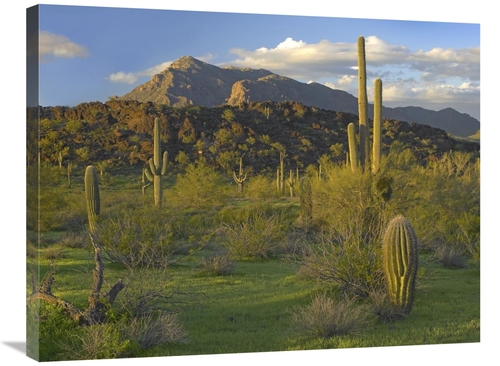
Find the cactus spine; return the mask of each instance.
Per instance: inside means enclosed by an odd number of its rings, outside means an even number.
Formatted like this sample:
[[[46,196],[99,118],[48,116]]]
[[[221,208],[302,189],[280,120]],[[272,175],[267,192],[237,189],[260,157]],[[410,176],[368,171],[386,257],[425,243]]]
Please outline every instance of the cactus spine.
[[[86,168],[84,180],[85,188],[86,203],[88,216],[89,225],[89,229],[91,233],[95,233],[97,230],[96,222],[98,217],[100,213],[100,198],[98,180],[97,172],[94,166],[91,165]]]
[[[145,174],[148,179],[153,182],[154,190],[154,200],[155,206],[161,207],[162,201],[162,177],[166,174],[168,154],[166,151],[163,153],[163,157],[161,157],[160,131],[158,118],[155,118],[154,123],[154,157],[149,159],[149,169],[145,169]]]
[[[364,37],[360,36],[358,39],[358,102],[359,124],[359,156],[362,168],[365,166],[368,159],[369,141],[369,133],[368,124],[367,107],[368,103],[367,98],[366,73],[365,41]]]
[[[372,168],[372,173],[377,174],[380,168],[381,154],[381,135],[382,113],[382,83],[381,79],[376,79],[374,83],[374,108],[373,131],[373,145]]]
[[[355,128],[355,124],[353,123],[349,123],[348,128],[348,137],[349,155],[351,168],[353,172],[357,170],[358,168],[358,149],[357,138]]]
[[[243,183],[246,179],[247,175],[245,174],[243,174],[242,159],[243,158],[240,158],[239,167],[239,171],[237,176],[235,172],[233,172],[233,178],[236,183],[237,183],[238,187],[238,192],[242,193],[243,191]]]
[[[312,219],[312,209],[313,205],[312,198],[312,186],[310,178],[305,176],[300,179],[299,185],[300,195],[301,218],[302,224],[304,228],[308,231],[311,225]]]
[[[415,283],[418,266],[418,252],[416,235],[410,222],[400,215],[392,219],[389,223],[382,240],[384,272],[390,299],[393,304],[399,307],[406,313],[410,312],[413,304],[415,289]]]

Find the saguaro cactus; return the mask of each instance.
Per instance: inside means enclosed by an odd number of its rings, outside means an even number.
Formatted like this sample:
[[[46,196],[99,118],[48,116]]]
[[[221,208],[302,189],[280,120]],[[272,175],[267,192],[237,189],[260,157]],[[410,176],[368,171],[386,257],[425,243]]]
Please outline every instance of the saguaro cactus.
[[[290,169],[289,178],[287,184],[289,185],[290,191],[290,196],[293,197],[294,197],[294,189],[296,181],[295,180],[293,175],[293,171],[291,170]]]
[[[359,148],[360,152],[359,156],[362,167],[366,166],[368,158],[369,142],[369,134],[367,110],[368,101],[367,98],[366,73],[365,41],[364,37],[360,36],[358,39],[358,102],[359,124]]]
[[[154,194],[154,200],[155,206],[161,207],[162,201],[162,176],[164,176],[166,172],[168,155],[166,151],[163,154],[163,159],[161,156],[160,131],[158,118],[155,118],[154,125],[154,157],[149,159],[149,169],[145,169],[145,174],[148,179],[153,182]]]
[[[91,233],[95,233],[97,229],[96,222],[98,217],[100,213],[100,198],[98,180],[97,172],[94,166],[91,165],[86,168],[84,180],[87,211],[88,213],[89,229]]]
[[[404,216],[399,215],[392,219],[389,223],[382,240],[383,250],[383,258],[384,272],[390,299],[393,304],[399,307],[406,313],[410,312],[413,304],[415,289],[415,283],[418,266],[418,256],[417,237],[411,224]]]
[[[146,194],[145,193],[146,188],[152,183],[148,182],[150,183],[146,183],[146,168],[143,168],[142,173],[141,183],[142,195]]]
[[[237,183],[238,187],[238,192],[242,193],[243,191],[243,184],[246,179],[247,175],[245,174],[243,174],[242,159],[243,158],[240,158],[239,167],[239,171],[237,176],[235,172],[233,172],[233,178],[236,183]]]
[[[354,123],[349,123],[348,128],[348,136],[349,156],[351,168],[353,172],[357,170],[359,161],[358,154],[358,148],[356,132],[356,128]]]
[[[277,188],[279,196],[284,194],[285,179],[284,178],[284,158],[286,155],[285,153],[280,151],[280,164],[278,168],[277,169]]]
[[[379,171],[380,167],[381,155],[381,142],[382,108],[382,83],[381,79],[376,79],[374,83],[374,107],[373,130],[373,140],[372,173],[375,174]]]
[[[310,178],[305,176],[300,179],[299,185],[300,189],[300,196],[301,218],[302,224],[305,229],[309,230],[312,220],[312,210],[313,206],[312,195],[312,186]]]

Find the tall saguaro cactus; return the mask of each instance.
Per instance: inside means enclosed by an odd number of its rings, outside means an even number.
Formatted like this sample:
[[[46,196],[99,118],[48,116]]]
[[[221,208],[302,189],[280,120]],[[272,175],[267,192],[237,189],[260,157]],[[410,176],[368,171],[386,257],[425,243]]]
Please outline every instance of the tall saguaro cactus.
[[[85,173],[84,181],[85,187],[85,194],[89,225],[89,229],[91,233],[95,233],[97,230],[96,222],[98,217],[100,213],[100,198],[98,178],[97,171],[94,166],[91,165],[86,168]]]
[[[362,170],[368,169],[370,162],[370,141],[367,111],[368,106],[366,80],[366,67],[365,44],[364,37],[360,36],[358,39],[358,101],[359,123],[359,141],[356,140],[355,124],[351,123],[348,126],[348,135],[349,157],[351,168],[355,172],[359,165]],[[374,175],[380,170],[381,156],[382,115],[382,83],[381,79],[376,79],[374,83],[374,97],[373,140],[371,163],[371,171]]]
[[[161,157],[160,131],[158,118],[155,118],[154,123],[154,157],[149,159],[149,169],[145,169],[145,174],[148,179],[153,182],[154,194],[154,200],[155,206],[161,207],[162,201],[162,177],[166,174],[167,166],[168,153],[166,151],[163,153],[163,157]]]
[[[415,289],[415,284],[418,266],[418,256],[417,237],[411,224],[404,216],[399,215],[392,219],[389,223],[382,240],[383,252],[383,260],[384,272],[390,299],[393,304],[399,307],[406,313],[410,312],[413,304]]]
[[[242,193],[243,191],[243,184],[246,179],[247,175],[243,173],[242,158],[240,158],[239,167],[239,171],[237,176],[235,172],[233,172],[233,178],[236,183],[237,183],[238,187],[238,192]]]
[[[358,103],[359,125],[359,156],[362,168],[366,165],[368,159],[369,141],[369,134],[367,110],[368,102],[367,98],[366,73],[365,38],[361,36],[358,39]]]
[[[381,141],[382,119],[382,83],[381,79],[376,79],[374,83],[374,107],[373,130],[373,140],[372,173],[375,174],[379,171],[380,167],[381,155]]]

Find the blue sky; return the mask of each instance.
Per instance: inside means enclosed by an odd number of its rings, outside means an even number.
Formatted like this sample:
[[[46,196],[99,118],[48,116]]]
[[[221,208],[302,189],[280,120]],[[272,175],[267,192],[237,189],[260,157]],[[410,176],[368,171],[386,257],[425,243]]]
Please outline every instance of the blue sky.
[[[357,95],[356,44],[358,36],[363,35],[366,40],[368,83],[370,89],[376,77],[382,78],[384,87],[384,105],[392,107],[413,105],[436,110],[451,107],[480,119],[480,25],[476,23],[383,20],[337,17],[228,13],[205,11],[155,10],[76,6],[42,5],[40,15],[40,105],[73,105],[90,101],[106,101],[111,95],[123,95],[167,67],[170,63],[183,56],[188,55],[221,67],[229,65],[264,69],[305,82],[315,81]]]

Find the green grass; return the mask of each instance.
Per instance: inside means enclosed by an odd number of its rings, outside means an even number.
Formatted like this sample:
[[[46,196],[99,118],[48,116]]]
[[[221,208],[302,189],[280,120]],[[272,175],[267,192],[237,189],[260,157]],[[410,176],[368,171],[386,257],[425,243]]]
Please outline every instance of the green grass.
[[[180,313],[180,319],[188,335],[188,342],[155,347],[140,352],[137,356],[169,356],[321,349],[436,344],[480,342],[479,287],[479,268],[475,266],[452,270],[442,268],[438,263],[429,261],[426,255],[421,256],[421,267],[425,269],[419,278],[416,300],[412,312],[405,319],[390,323],[382,323],[375,321],[358,336],[343,336],[326,339],[308,336],[295,330],[290,320],[290,312],[300,306],[307,305],[315,292],[322,290],[321,285],[296,277],[296,266],[276,259],[239,261],[232,275],[222,276],[212,276],[202,275],[198,266],[203,253],[199,253],[183,264],[174,266],[169,271],[170,287],[182,293],[194,294],[195,301],[183,308],[176,308]],[[57,261],[57,273],[53,293],[82,307],[86,307],[86,301],[91,284],[92,254],[89,250],[67,249],[67,257]],[[105,277],[107,283],[112,284],[120,277],[126,276],[126,271],[119,265],[106,263]],[[40,271],[42,275],[48,268],[48,262],[41,260]]]
[[[297,275],[298,266],[275,257],[268,259],[238,260],[231,275],[217,276],[205,274],[200,266],[204,257],[221,249],[220,239],[215,232],[219,224],[241,219],[246,210],[282,211],[290,224],[301,214],[297,198],[283,197],[262,203],[255,199],[233,195],[227,198],[223,206],[210,208],[182,207],[166,204],[163,213],[175,217],[175,242],[185,244],[182,262],[169,267],[166,278],[160,278],[167,286],[168,291],[177,291],[172,300],[186,301],[178,306],[172,301],[166,309],[177,311],[187,334],[187,342],[155,346],[146,350],[136,350],[135,356],[168,356],[324,349],[460,343],[475,343],[480,341],[480,266],[471,264],[464,269],[445,269],[427,253],[421,253],[416,299],[411,313],[402,320],[390,323],[382,323],[372,316],[373,321],[358,335],[339,336],[326,339],[308,335],[297,330],[292,321],[292,311],[310,304],[312,295],[325,290],[339,290]],[[86,226],[86,216],[82,185],[75,180],[74,188],[68,190],[59,213],[61,217],[70,218],[70,223],[63,222],[59,231],[43,232],[39,253],[40,262],[35,265],[27,264],[27,294],[31,292],[30,271],[34,270],[40,278],[51,268],[56,268],[55,281],[52,287],[52,294],[85,309],[92,284],[93,256],[90,241],[86,249],[63,247],[63,254],[50,262],[45,255],[59,246],[65,231],[74,231],[76,235]],[[153,201],[151,187],[143,197],[137,179],[117,177],[111,185],[101,187],[101,220],[115,219],[125,212],[132,218],[147,217]],[[105,261],[104,292],[120,278],[129,286],[118,295],[117,303],[123,300],[134,285],[129,271],[120,265]],[[453,195],[448,197],[444,189],[442,194],[449,204],[442,211],[451,217],[461,202]],[[150,285],[159,278],[147,269],[136,272],[145,278],[143,285]],[[420,210],[444,206],[438,196],[424,206],[416,206]],[[296,233],[292,227],[287,226],[288,234],[293,238]],[[339,211],[332,211],[341,222],[344,218]],[[442,233],[431,227],[426,235]],[[31,232],[32,241],[36,244],[36,236]],[[427,193],[426,187],[417,187]],[[420,226],[428,228],[425,221]]]

